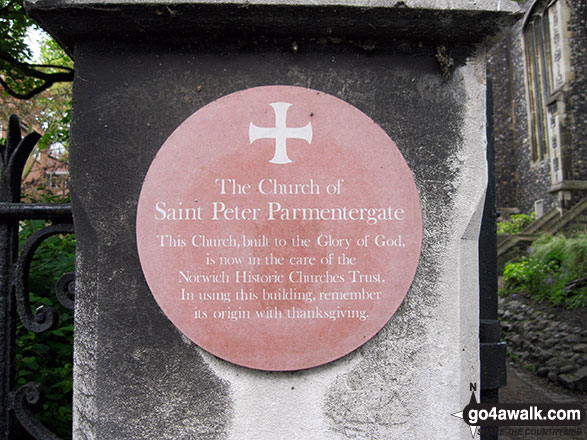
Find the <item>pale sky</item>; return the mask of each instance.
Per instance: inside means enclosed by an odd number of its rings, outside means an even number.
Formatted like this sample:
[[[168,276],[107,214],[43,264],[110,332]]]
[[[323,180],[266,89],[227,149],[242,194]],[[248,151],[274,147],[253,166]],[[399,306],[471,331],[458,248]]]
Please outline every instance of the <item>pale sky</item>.
[[[25,41],[28,45],[32,52],[33,59],[31,60],[34,62],[40,61],[40,52],[42,41],[48,37],[46,33],[36,26],[33,26],[28,29],[27,35]]]

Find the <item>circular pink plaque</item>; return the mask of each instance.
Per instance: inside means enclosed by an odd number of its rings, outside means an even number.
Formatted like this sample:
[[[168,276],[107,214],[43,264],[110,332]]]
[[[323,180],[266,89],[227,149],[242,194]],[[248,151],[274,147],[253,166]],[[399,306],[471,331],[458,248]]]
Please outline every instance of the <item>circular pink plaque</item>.
[[[421,249],[422,221],[418,193],[409,168],[395,144],[377,124],[359,110],[338,98],[310,89],[287,86],[268,86],[239,91],[217,100],[197,111],[178,127],[161,148],[149,169],[140,194],[137,216],[138,251],[145,278],[158,304],[174,325],[199,346],[222,359],[251,368],[280,371],[310,368],[339,358],[365,343],[385,325],[404,299],[414,277]]]

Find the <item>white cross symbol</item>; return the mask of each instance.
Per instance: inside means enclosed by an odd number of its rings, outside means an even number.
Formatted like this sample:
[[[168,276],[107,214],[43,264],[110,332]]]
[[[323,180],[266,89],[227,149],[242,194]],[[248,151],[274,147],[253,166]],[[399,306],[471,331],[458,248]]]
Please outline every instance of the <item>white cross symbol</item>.
[[[312,127],[310,121],[305,127],[291,128],[286,127],[286,117],[288,108],[293,104],[283,102],[270,103],[274,110],[276,124],[275,128],[258,127],[251,122],[249,128],[249,133],[250,143],[253,143],[255,140],[265,138],[275,138],[275,151],[274,156],[269,162],[277,164],[284,164],[292,162],[287,155],[287,147],[286,143],[288,138],[293,138],[302,139],[311,144],[312,136]]]

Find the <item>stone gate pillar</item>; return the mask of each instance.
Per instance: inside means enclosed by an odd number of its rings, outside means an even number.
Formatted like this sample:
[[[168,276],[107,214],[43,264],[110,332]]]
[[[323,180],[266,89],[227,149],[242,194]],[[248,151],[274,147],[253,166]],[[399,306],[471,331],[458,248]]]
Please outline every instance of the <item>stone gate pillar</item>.
[[[517,9],[511,1],[436,0],[218,1],[35,0],[26,2],[29,13],[74,56],[76,69],[70,152],[71,192],[77,240],[74,439],[385,439],[470,438],[469,426],[450,415],[463,409],[480,380],[478,244],[487,182],[485,42]]]

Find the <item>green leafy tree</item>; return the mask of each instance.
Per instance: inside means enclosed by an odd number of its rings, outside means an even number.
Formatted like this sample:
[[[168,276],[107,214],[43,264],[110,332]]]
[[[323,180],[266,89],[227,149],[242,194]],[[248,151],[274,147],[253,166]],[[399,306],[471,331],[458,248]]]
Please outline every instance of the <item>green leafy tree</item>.
[[[67,162],[68,156],[70,115],[71,111],[71,81],[73,77],[73,62],[54,40],[45,33],[34,61],[30,44],[34,44],[26,37],[31,30],[36,30],[35,34],[42,34],[34,23],[26,15],[20,1],[0,0],[0,124],[6,124],[11,114],[17,114],[20,118],[24,131],[37,131],[43,135],[25,166],[23,196],[26,201],[34,201],[40,194],[44,197],[50,194],[53,189],[49,186],[47,168],[62,169],[58,162]],[[65,185],[64,178],[60,178],[59,186]],[[29,179],[30,173],[36,170]]]
[[[68,150],[69,144],[69,133],[72,99],[72,86],[71,82],[60,82],[53,85],[50,90],[38,96],[38,100],[40,105],[40,112],[37,118],[42,127],[44,134],[39,143],[40,148],[47,148],[57,143],[63,146],[65,150]],[[45,64],[57,65],[64,66],[73,70],[73,62],[71,59],[52,38],[46,38],[41,47],[41,62]]]
[[[73,68],[68,64],[47,62],[35,63],[32,59],[32,52],[26,41],[26,36],[29,29],[36,26],[32,20],[27,16],[20,0],[0,0],[0,84],[7,94],[17,99],[27,100],[41,93],[57,83],[64,82],[72,82],[74,73]]]

